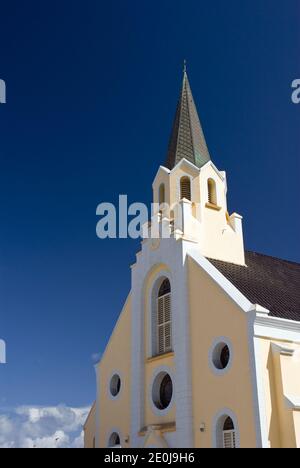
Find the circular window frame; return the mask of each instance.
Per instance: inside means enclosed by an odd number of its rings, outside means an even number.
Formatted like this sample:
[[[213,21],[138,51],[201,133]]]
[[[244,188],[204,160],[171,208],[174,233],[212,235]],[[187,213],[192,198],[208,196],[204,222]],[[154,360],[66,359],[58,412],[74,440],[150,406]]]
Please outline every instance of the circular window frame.
[[[213,342],[210,349],[209,354],[209,365],[211,369],[215,375],[221,376],[229,372],[232,367],[233,363],[234,355],[233,346],[230,340],[226,337],[217,337]],[[216,354],[220,355],[225,346],[227,346],[229,350],[230,356],[228,364],[225,368],[218,368],[216,363],[217,359]]]
[[[123,380],[122,373],[118,371],[113,371],[115,372],[112,372],[108,381],[107,392],[110,399],[114,401],[120,398],[120,396],[121,396],[124,384]],[[113,382],[112,382],[115,377],[118,377],[120,380],[120,388],[119,392],[115,395],[113,394],[112,389]]]
[[[149,389],[149,399],[152,411],[155,415],[159,416],[163,416],[168,414],[171,410],[174,404],[175,398],[175,386],[174,382],[175,382],[173,373],[170,368],[165,367],[161,367],[156,369],[152,377]],[[161,384],[166,375],[169,375],[171,379],[173,388],[171,401],[167,408],[161,409],[156,405],[155,400],[159,400],[159,393]],[[157,394],[157,398],[155,398],[155,393]],[[158,387],[155,390],[154,386]]]

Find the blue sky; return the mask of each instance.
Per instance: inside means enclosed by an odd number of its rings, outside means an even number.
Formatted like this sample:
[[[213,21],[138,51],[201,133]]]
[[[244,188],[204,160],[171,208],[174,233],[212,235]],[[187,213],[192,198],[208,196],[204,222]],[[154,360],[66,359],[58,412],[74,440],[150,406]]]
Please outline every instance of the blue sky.
[[[95,393],[92,354],[102,352],[130,287],[130,267],[139,243],[130,240],[100,241],[95,234],[97,205],[103,201],[116,202],[119,194],[128,194],[130,201],[151,201],[151,184],[159,165],[164,162],[171,126],[181,83],[183,59],[187,59],[191,84],[212,157],[219,169],[228,171],[230,210],[244,214],[245,241],[248,249],[300,262],[298,201],[300,107],[291,103],[291,82],[300,76],[299,1],[252,0],[247,2],[235,1],[121,1],[31,0],[24,2],[11,1],[1,3],[0,34],[0,77],[7,82],[7,105],[0,105],[0,195],[1,217],[0,242],[0,337],[7,341],[8,365],[0,367],[0,406],[4,409],[26,405],[54,406],[60,404],[76,407],[91,404]]]

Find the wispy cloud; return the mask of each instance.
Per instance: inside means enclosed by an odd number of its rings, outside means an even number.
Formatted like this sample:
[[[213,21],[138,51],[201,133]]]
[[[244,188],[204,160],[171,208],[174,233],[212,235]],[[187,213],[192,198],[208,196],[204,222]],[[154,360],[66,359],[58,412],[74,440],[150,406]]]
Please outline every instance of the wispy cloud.
[[[83,432],[82,428],[88,414],[89,408],[71,408],[64,405],[56,407],[20,407],[10,410],[0,412],[0,448],[83,448]]]
[[[93,355],[92,353],[91,359],[93,363],[93,364],[97,364],[100,360],[102,357],[102,353],[94,353]]]

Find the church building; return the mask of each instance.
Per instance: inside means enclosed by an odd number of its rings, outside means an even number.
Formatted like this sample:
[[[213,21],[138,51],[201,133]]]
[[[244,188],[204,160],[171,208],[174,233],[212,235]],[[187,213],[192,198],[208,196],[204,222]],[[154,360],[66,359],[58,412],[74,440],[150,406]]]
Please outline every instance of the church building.
[[[123,447],[133,448],[300,448],[300,264],[244,250],[242,215],[235,212],[229,214],[227,206],[227,180],[225,172],[219,170],[211,159],[185,70],[166,161],[159,169],[153,183],[153,201],[157,207],[147,229],[150,235],[145,235],[131,270],[131,289],[101,361],[96,365],[97,395],[85,425],[85,448]],[[159,225],[160,236],[151,236],[152,223]]]

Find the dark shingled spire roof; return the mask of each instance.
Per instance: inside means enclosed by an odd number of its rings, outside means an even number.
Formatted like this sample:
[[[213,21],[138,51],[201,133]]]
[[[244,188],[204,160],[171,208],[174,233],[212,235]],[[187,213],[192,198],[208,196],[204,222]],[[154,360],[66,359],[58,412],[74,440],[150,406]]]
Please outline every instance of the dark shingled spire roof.
[[[193,98],[186,70],[185,68],[184,73],[182,89],[177,108],[168,150],[168,154],[166,164],[165,164],[167,168],[172,169],[184,158],[200,168],[208,162],[210,158],[204,135]]]
[[[270,311],[270,315],[276,317],[296,321],[300,321],[300,264],[252,252],[246,252],[246,261],[247,267],[210,259],[210,262],[232,283],[237,287],[240,291],[250,302],[261,305]]]

